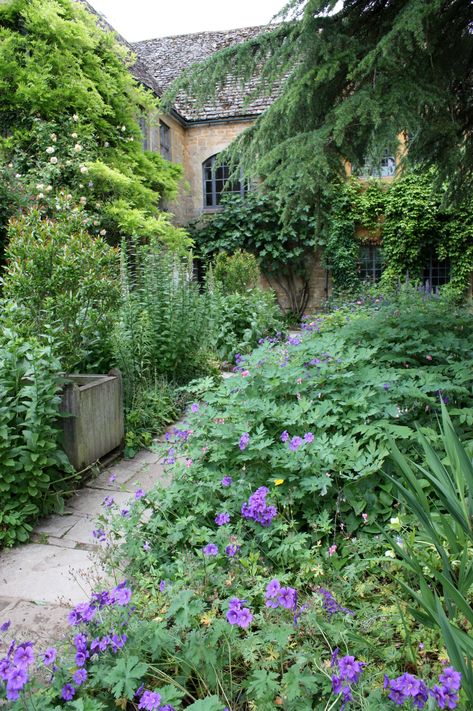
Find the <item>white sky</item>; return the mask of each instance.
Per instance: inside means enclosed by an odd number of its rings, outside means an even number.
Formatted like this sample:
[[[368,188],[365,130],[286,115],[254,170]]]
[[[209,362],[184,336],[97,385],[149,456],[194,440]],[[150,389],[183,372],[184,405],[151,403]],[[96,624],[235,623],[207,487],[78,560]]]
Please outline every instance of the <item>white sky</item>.
[[[249,26],[265,24],[286,5],[286,0],[89,0],[90,4],[105,16],[112,26],[129,41],[133,41],[202,31],[225,30]]]

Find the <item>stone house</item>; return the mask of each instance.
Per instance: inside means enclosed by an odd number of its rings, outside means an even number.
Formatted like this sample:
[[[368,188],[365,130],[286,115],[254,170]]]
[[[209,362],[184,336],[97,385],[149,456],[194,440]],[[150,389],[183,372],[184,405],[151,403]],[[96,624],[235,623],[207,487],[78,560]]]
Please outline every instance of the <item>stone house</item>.
[[[224,164],[214,168],[216,157],[271,104],[275,97],[258,97],[246,103],[245,94],[238,83],[229,79],[213,100],[200,107],[192,97],[179,96],[170,112],[142,119],[143,141],[145,149],[160,152],[163,157],[182,166],[184,177],[179,194],[174,203],[166,206],[174,215],[176,224],[184,225],[204,214],[210,214],[220,209],[220,197],[228,177],[228,169]],[[173,81],[192,65],[208,58],[220,50],[261,34],[266,29],[263,25],[218,32],[202,32],[147,40],[129,44],[123,37],[118,38],[137,55],[132,71],[135,78],[161,97]],[[309,307],[317,307],[330,293],[330,277],[322,265],[322,255],[319,250],[311,259],[309,284],[310,298]],[[361,247],[359,269],[363,277],[375,282],[380,277],[382,266],[382,255],[379,245],[372,244]],[[395,174],[397,159],[387,153],[382,158],[380,169],[375,173],[367,165],[359,178],[375,175],[389,182]],[[428,266],[430,283],[434,286],[444,283],[449,279],[449,264],[439,263],[433,256]],[[272,282],[281,304],[287,306],[287,300],[282,289]],[[242,182],[236,181],[225,189],[243,194]],[[99,22],[107,29],[114,30],[100,15]],[[78,0],[85,3],[91,11],[98,15],[85,0]],[[351,167],[347,165],[347,174],[351,174]]]

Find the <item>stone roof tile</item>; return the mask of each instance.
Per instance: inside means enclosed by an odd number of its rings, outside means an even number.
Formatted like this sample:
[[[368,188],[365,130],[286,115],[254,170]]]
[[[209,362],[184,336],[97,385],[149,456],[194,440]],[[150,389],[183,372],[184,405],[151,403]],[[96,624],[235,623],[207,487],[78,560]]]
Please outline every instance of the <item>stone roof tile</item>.
[[[196,63],[203,61],[218,51],[257,36],[266,30],[267,26],[257,26],[225,31],[204,32],[153,39],[133,43],[132,47],[137,56],[137,62],[132,71],[136,78],[152,88],[160,96],[182,72]],[[196,100],[191,97],[180,95],[175,104],[176,111],[188,122],[233,118],[254,117],[260,114],[274,101],[274,97],[267,96],[252,98],[246,103],[245,98],[256,86],[256,78],[242,87],[238,80],[229,75],[224,85],[213,100],[203,105],[197,105]]]

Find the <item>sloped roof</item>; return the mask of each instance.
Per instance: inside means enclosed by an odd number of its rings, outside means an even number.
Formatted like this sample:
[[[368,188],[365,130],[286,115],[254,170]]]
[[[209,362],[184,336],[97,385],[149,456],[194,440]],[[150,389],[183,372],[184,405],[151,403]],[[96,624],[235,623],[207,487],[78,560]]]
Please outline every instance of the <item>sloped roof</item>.
[[[136,78],[149,86],[150,77],[152,82],[151,88],[160,96],[180,74],[194,64],[204,60],[223,49],[257,36],[267,30],[267,26],[257,26],[225,31],[204,32],[147,40],[133,43],[132,47],[137,56],[137,63],[132,71]],[[245,104],[245,97],[256,85],[256,79],[242,88],[239,81],[229,75],[224,87],[219,90],[215,98],[201,107],[192,97],[179,95],[174,108],[188,122],[242,117],[254,117],[260,114],[274,101],[274,97],[258,97]]]

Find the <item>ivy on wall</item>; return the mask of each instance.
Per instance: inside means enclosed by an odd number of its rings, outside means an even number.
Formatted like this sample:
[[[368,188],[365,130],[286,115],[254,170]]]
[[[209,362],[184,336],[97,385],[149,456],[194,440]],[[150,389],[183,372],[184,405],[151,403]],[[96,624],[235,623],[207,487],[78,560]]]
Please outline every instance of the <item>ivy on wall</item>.
[[[434,172],[424,173],[408,173],[390,183],[374,180],[363,182],[352,180],[339,184],[334,197],[327,223],[324,253],[326,266],[331,270],[334,291],[338,293],[352,291],[362,287],[358,267],[360,248],[363,244],[378,244],[382,247],[385,267],[382,277],[383,286],[394,286],[408,275],[411,280],[421,280],[429,251],[433,248],[438,259],[450,261],[450,281],[443,289],[457,301],[463,297],[468,286],[473,266],[473,200],[451,207],[443,203],[444,194],[435,189]]]

